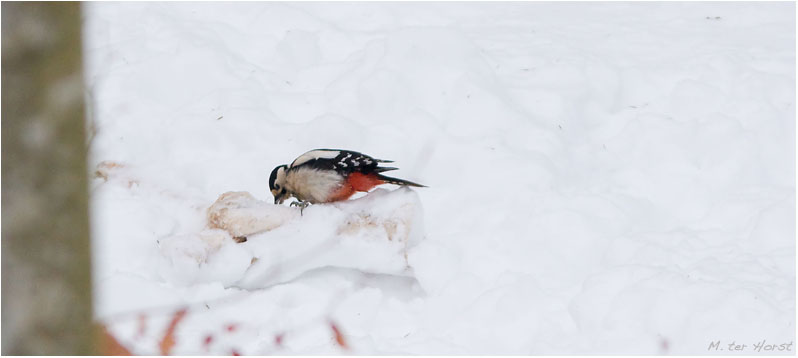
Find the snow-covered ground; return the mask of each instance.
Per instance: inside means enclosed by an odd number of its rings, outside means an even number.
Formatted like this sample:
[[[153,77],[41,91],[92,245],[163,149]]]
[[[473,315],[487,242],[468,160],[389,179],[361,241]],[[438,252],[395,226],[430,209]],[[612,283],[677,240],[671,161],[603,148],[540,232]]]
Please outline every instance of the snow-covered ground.
[[[746,344],[743,353],[756,354],[754,343],[791,343],[795,335],[795,3],[85,3],[85,73],[90,105],[93,234],[97,317],[138,354],[154,354],[173,311],[185,306],[190,310],[176,330],[177,354],[337,354],[664,354],[728,353],[728,343]],[[285,225],[239,243],[207,227],[206,210],[223,192],[245,191],[269,203],[268,178],[271,169],[313,148],[345,148],[396,161],[396,176],[426,184],[429,188],[380,191],[345,206],[311,206],[301,217],[287,211]],[[382,239],[378,225],[353,236],[334,229],[350,216],[372,214],[383,221],[396,214],[413,225],[406,246]],[[331,324],[341,332],[348,348],[338,345]]]

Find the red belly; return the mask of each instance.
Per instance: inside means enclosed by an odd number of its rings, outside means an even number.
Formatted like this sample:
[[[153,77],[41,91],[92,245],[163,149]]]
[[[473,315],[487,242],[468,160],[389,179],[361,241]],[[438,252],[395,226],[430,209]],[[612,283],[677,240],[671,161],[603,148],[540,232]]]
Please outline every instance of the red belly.
[[[330,200],[328,202],[340,201],[345,200],[352,196],[356,191],[367,192],[376,186],[384,183],[382,180],[378,179],[376,174],[372,173],[370,174],[366,174],[355,172],[348,176],[346,182],[330,196]]]

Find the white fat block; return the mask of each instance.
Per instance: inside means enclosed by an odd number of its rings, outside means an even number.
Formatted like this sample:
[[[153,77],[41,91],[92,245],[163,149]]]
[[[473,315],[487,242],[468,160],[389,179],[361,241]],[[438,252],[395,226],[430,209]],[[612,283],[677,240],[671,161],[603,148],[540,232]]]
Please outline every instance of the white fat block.
[[[275,205],[269,202],[257,200],[249,192],[226,192],[219,197],[216,202],[208,208],[207,214],[208,226],[224,230],[234,237],[246,237],[253,234],[274,229],[299,216],[299,211],[285,206]]]
[[[294,279],[309,271],[326,268],[346,268],[374,274],[410,275],[407,254],[408,248],[417,244],[423,236],[421,204],[417,195],[411,188],[401,188],[393,191],[378,189],[359,199],[329,204],[318,204],[308,207],[301,215],[299,209],[258,200],[246,192],[228,192],[223,194],[207,210],[207,228],[197,233],[172,236],[161,240],[161,252],[170,264],[163,278],[179,283],[209,282],[220,281],[226,286],[255,289]],[[232,239],[245,236],[248,241],[238,244]]]

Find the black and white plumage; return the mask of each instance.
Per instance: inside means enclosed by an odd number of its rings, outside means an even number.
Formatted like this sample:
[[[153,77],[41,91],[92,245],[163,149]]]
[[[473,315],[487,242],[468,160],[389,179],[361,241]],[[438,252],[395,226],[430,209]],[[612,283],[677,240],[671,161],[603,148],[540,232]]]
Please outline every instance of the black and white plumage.
[[[294,168],[302,166],[308,166],[316,169],[325,170],[335,170],[342,173],[357,171],[367,171],[376,168],[381,163],[391,163],[394,161],[386,160],[376,159],[358,152],[345,150],[323,149],[318,149],[307,152],[295,159],[289,166],[289,168]],[[389,170],[398,169],[396,168],[383,168]]]
[[[345,200],[358,191],[367,191],[380,184],[390,184],[423,187],[423,185],[400,179],[385,176],[379,173],[398,169],[394,167],[379,167],[380,163],[390,163],[394,161],[377,159],[367,155],[354,151],[335,149],[316,149],[307,152],[296,158],[291,164],[278,166],[272,171],[269,181],[270,189],[275,199],[275,204],[279,204],[292,196],[302,202],[311,203],[324,203]]]

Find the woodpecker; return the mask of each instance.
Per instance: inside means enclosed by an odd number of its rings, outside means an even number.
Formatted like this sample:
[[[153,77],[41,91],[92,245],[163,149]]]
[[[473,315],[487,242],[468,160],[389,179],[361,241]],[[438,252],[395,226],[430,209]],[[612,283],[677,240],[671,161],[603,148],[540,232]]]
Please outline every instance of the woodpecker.
[[[280,204],[293,195],[300,203],[293,202],[291,206],[299,206],[303,209],[310,204],[335,202],[346,200],[356,192],[366,192],[378,185],[385,184],[393,184],[403,186],[424,187],[426,186],[405,180],[390,177],[380,174],[384,172],[399,169],[394,167],[379,167],[380,163],[390,163],[394,161],[377,159],[361,153],[353,151],[336,149],[316,149],[307,152],[298,157],[291,164],[277,166],[270,174],[269,185],[275,204]]]

